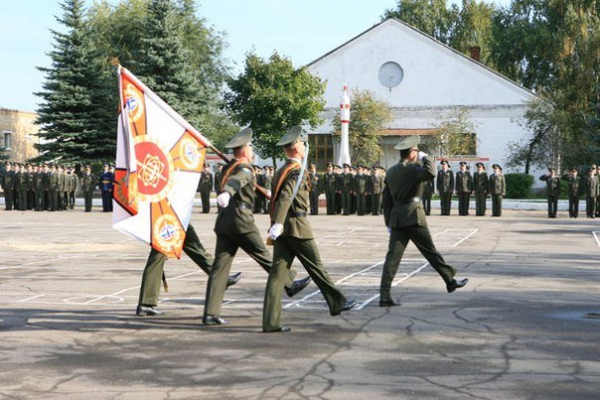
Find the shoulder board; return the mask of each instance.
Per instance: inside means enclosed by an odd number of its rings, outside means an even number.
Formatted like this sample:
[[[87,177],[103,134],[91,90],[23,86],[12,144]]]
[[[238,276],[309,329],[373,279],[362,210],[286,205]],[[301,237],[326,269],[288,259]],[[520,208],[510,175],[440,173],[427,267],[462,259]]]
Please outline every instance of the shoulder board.
[[[240,168],[241,171],[246,173],[250,173],[254,172],[248,167],[244,166]]]

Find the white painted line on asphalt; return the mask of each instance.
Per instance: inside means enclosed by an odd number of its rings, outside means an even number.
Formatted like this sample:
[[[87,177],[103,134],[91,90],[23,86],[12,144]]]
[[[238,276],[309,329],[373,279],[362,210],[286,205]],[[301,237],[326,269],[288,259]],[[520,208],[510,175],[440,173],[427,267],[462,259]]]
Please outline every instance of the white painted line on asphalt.
[[[53,261],[69,259],[73,258],[72,256],[69,256],[65,257],[60,257],[51,259],[41,260],[36,261],[28,263],[12,266],[4,267],[0,267],[0,270],[16,269],[30,265]]]
[[[465,241],[479,231],[477,230],[479,229],[474,229],[465,237],[453,245],[452,247],[456,247]]]
[[[17,303],[21,303],[36,299],[45,296],[44,294],[40,294],[33,296],[32,296],[15,302]]]
[[[592,233],[599,247],[600,247],[600,239],[599,237],[600,231],[592,231]]]

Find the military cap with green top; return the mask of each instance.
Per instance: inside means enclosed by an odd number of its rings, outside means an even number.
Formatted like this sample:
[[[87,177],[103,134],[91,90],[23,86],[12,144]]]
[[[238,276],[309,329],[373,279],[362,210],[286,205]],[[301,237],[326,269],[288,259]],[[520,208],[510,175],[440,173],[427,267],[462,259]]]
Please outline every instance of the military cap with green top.
[[[250,144],[252,137],[252,128],[246,127],[233,137],[225,146],[225,148],[233,149]]]
[[[410,149],[415,147],[419,144],[420,140],[420,136],[416,135],[410,135],[400,140],[394,148],[396,150],[403,150]]]
[[[302,128],[299,126],[294,126],[288,130],[284,136],[277,142],[276,146],[285,146],[290,145],[294,143],[299,140],[303,142],[307,142],[307,136],[302,132]]]

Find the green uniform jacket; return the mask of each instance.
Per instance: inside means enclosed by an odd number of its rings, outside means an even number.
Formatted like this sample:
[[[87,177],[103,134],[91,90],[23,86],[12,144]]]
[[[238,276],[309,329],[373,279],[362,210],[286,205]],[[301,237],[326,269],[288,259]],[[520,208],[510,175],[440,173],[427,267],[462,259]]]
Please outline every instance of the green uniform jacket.
[[[599,186],[598,179],[597,175],[588,176],[587,178],[585,181],[585,190],[586,196],[591,197],[595,197],[598,195],[599,191]]]
[[[449,193],[453,193],[455,184],[454,181],[454,175],[451,169],[445,170],[447,171],[440,170],[437,176],[437,181],[436,183],[437,189],[440,194]]]
[[[547,190],[547,195],[550,196],[559,196],[560,194],[561,189],[560,178],[556,176],[552,177],[548,175],[542,175],[539,179],[546,182]]]
[[[28,189],[29,181],[29,175],[27,171],[20,171],[15,175],[16,179],[16,189],[19,190],[26,190]]]
[[[428,157],[423,157],[421,166],[419,163],[401,162],[395,165],[388,170],[385,180],[385,188],[383,192],[383,196],[384,218],[386,226],[392,228],[401,228],[414,225],[427,226],[425,213],[420,199],[424,189],[424,182],[435,178],[436,174],[435,168],[432,160]]]
[[[488,177],[486,172],[475,172],[473,176],[474,188],[475,193],[485,193],[487,194],[489,187],[488,181]]]
[[[228,192],[231,196],[228,206],[221,209],[215,222],[214,232],[218,234],[242,234],[257,231],[258,229],[254,221],[253,211],[253,207],[255,196],[255,176],[254,171],[251,165],[247,163],[240,163],[236,164],[233,162],[223,168],[222,173],[222,177],[229,176],[224,185],[220,182],[221,188],[221,192]],[[233,169],[229,175],[228,173],[232,167]]]
[[[336,192],[336,181],[337,177],[335,173],[325,173],[322,180],[323,186],[323,191],[326,193],[332,194]]]
[[[498,175],[494,173],[489,178],[489,193],[493,195],[500,195],[504,196],[506,192],[506,186],[505,179],[503,174]]]
[[[382,193],[383,185],[383,178],[380,174],[379,176],[372,176],[371,183],[372,181],[372,193],[375,194],[380,194]]]
[[[284,165],[275,172],[272,185],[272,192],[276,197],[276,201],[272,204],[271,223],[280,223],[284,225],[282,236],[286,236],[304,239],[313,239],[314,237],[311,227],[306,216],[309,207],[308,186],[308,174],[306,170],[304,176],[300,177],[300,168],[294,170],[288,174],[280,186],[279,182],[282,178],[282,173],[293,163],[299,164],[298,160],[288,159]],[[293,190],[300,178],[302,180],[296,195],[292,200]],[[275,192],[279,186],[280,188],[278,193]]]
[[[471,193],[473,190],[473,181],[470,172],[466,171],[457,171],[455,178],[456,185],[455,187],[456,193]]]
[[[97,177],[93,174],[89,174],[89,175],[84,174],[81,178],[81,188],[83,193],[89,192],[90,193],[94,191],[97,185],[98,181]]]
[[[202,172],[201,175],[199,182],[198,190],[200,191],[204,191],[209,192],[212,190],[213,186],[213,177],[211,173],[209,171],[208,173]]]
[[[368,190],[367,191],[368,182],[368,178],[365,174],[361,175],[357,174],[355,177],[355,190],[357,194],[365,194]]]

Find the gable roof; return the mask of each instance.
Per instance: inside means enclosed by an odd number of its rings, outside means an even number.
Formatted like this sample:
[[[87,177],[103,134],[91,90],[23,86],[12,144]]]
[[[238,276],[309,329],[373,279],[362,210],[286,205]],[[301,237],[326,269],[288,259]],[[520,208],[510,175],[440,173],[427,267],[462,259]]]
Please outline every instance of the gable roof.
[[[396,18],[391,17],[378,23],[339,46],[307,64],[306,67],[314,67],[318,64],[329,59],[335,54],[372,32],[379,29],[385,25],[394,24],[406,32],[416,34],[430,43],[431,46],[436,47],[448,53],[464,62],[471,63],[474,68],[480,69],[486,73],[492,74],[494,77],[499,78],[514,89],[521,91],[528,97],[532,96],[538,98],[542,98],[531,90],[512,80],[500,73],[480,62],[439,41],[431,36],[404,22]]]

